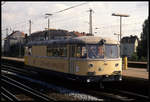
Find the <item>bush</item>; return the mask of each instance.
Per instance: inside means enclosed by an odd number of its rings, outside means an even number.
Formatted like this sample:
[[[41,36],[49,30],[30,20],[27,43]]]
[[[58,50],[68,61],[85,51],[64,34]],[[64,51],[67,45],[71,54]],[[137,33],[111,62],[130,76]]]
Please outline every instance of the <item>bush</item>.
[[[133,61],[138,61],[139,57],[138,57],[136,52],[134,52],[131,56],[130,60]]]
[[[140,60],[141,61],[147,61],[147,58],[142,56]]]
[[[139,57],[137,54],[137,53],[134,52],[129,59],[129,60],[134,61],[147,61],[147,58],[142,56],[143,57]]]

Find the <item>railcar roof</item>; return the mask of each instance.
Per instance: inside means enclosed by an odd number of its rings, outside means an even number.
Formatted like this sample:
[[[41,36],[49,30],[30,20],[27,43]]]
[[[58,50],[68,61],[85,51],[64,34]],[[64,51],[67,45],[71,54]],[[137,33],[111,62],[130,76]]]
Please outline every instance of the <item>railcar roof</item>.
[[[76,44],[74,43],[79,44],[97,44],[101,42],[102,40],[105,41],[106,44],[119,44],[118,41],[110,39],[111,38],[106,38],[91,36],[80,36],[82,37],[77,37],[66,39],[59,39],[55,40],[57,39],[53,40],[36,41],[30,42],[26,45],[28,46],[37,45],[44,45],[59,44],[68,44],[66,43],[71,44]]]

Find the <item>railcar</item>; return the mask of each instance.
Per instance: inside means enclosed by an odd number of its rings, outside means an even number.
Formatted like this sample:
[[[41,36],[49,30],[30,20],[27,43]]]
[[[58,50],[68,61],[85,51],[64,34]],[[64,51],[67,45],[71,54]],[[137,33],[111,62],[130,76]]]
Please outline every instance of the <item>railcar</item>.
[[[29,66],[33,66],[37,68],[37,69],[41,69],[50,74],[74,80],[78,80],[86,82],[96,82],[117,81],[121,81],[122,79],[122,60],[120,56],[119,42],[106,38],[91,36],[81,36],[83,37],[78,37],[66,39],[38,41],[30,42],[25,46],[25,64]]]

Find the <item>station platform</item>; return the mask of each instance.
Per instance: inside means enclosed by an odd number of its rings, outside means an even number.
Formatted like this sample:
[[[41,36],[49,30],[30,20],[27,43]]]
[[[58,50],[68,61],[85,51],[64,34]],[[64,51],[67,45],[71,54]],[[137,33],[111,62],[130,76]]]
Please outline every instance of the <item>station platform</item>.
[[[125,76],[137,78],[148,79],[149,75],[148,77],[148,73],[146,67],[145,69],[141,68],[136,68],[128,67],[128,69],[127,70],[123,70],[122,72],[123,76]]]
[[[123,70],[122,73],[123,76],[131,77],[135,78],[144,79],[148,80],[149,78],[148,74],[150,73],[148,73],[146,68],[142,69],[144,68],[137,68],[133,67],[135,68],[131,67],[127,67],[129,68],[127,70]],[[24,58],[20,58],[10,57],[1,57],[2,59],[13,60],[21,62],[24,62]]]
[[[141,64],[147,64],[147,62],[140,62],[132,61],[128,61],[128,63],[132,63]]]
[[[2,59],[13,60],[21,62],[24,62],[24,58],[20,58],[12,57],[1,57]]]

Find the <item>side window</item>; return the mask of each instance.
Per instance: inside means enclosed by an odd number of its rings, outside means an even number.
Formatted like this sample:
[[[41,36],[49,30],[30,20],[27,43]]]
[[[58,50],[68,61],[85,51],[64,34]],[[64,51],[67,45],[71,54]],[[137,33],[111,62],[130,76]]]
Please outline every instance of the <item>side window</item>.
[[[75,57],[76,56],[75,51],[75,46],[71,46],[71,50],[69,51],[71,55],[71,57]]]
[[[77,46],[77,58],[86,58],[87,56],[87,50],[85,46]]]
[[[48,46],[47,49],[47,56],[60,57],[66,57],[67,55],[67,48],[64,46],[54,46],[56,47],[52,46]]]
[[[67,49],[64,45],[64,47],[61,47],[59,51],[60,52],[59,55],[61,57],[66,57],[67,55]]]
[[[58,57],[59,53],[59,49],[56,47],[54,48],[53,48],[52,52],[52,56],[57,57]]]
[[[104,58],[104,47],[102,46],[98,46],[98,54],[99,58]]]
[[[32,55],[32,47],[29,47],[28,51],[28,55]]]
[[[47,47],[47,56],[52,56],[52,48],[51,47]]]
[[[28,47],[25,47],[25,55],[28,55]]]
[[[79,45],[77,48],[77,57],[80,58],[81,56],[81,47]]]
[[[84,58],[88,57],[87,56],[87,50],[85,46],[83,46],[82,49],[81,57]]]

